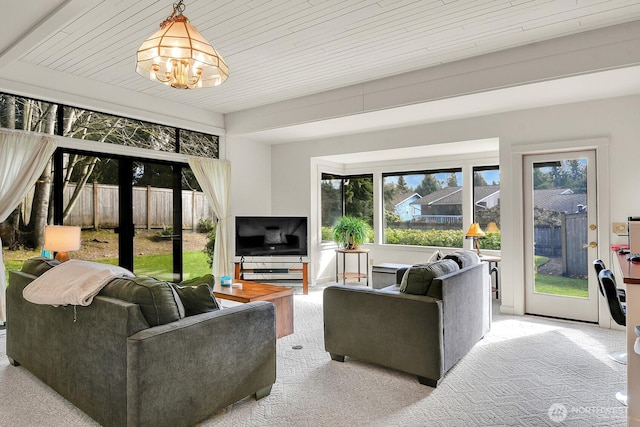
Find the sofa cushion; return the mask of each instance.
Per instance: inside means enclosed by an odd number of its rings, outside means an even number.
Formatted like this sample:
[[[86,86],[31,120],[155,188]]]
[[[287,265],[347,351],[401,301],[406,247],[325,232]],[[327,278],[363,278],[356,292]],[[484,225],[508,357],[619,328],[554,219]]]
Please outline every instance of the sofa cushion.
[[[54,259],[50,259],[45,257],[34,257],[36,258],[31,258],[25,261],[21,269],[22,272],[36,276],[39,276],[50,269],[60,264],[60,261]]]
[[[185,281],[178,284],[170,284],[177,293],[184,307],[185,313],[185,317],[217,310],[220,308],[215,298],[212,294],[214,283],[214,277],[210,274]]]
[[[422,264],[417,264],[408,269],[403,277],[400,287],[400,292],[418,295],[426,295],[434,278],[459,270],[459,266],[455,261],[448,259],[444,259],[432,263]]]
[[[471,251],[456,251],[449,254],[444,257],[444,259],[450,259],[455,261],[459,265],[460,269],[473,265],[480,263],[480,259],[476,253]]]
[[[179,297],[173,287],[167,282],[148,277],[134,277],[132,278],[118,278],[114,279],[102,289],[99,295],[115,298],[134,303],[139,305],[143,315],[151,327],[173,322],[181,318],[185,317],[184,307]]]

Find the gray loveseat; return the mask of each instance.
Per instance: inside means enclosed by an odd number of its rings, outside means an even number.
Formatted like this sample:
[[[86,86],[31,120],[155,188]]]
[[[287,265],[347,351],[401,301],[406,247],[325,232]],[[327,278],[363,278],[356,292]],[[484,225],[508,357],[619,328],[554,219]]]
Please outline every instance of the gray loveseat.
[[[325,288],[323,297],[325,350],[330,353],[332,360],[344,361],[346,356],[416,375],[422,384],[436,387],[445,375],[489,330],[491,316],[490,311],[491,297],[486,264],[476,263],[432,279],[426,288],[427,295],[419,295],[400,292],[400,283],[381,289],[372,289],[354,286],[335,285]]]
[[[89,306],[56,306],[34,304],[23,299],[23,288],[37,277],[23,272],[11,271],[7,297],[7,355],[14,366],[21,365],[101,424],[107,426],[191,426],[237,401],[251,395],[258,399],[268,395],[276,377],[276,343],[274,306],[267,302],[256,302],[190,316],[168,323],[151,327],[137,304],[99,294]]]

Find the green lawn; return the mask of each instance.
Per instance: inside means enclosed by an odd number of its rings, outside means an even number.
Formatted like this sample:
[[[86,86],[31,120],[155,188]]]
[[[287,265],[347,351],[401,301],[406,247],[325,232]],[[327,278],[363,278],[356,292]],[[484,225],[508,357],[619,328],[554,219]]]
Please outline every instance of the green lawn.
[[[536,292],[541,293],[568,296],[588,298],[588,284],[586,280],[540,274],[536,274],[536,284],[535,286]]]
[[[143,255],[134,257],[134,267],[136,275],[154,277],[161,280],[171,281],[173,279],[172,270],[172,254],[153,254],[151,255]],[[202,251],[196,251],[183,252],[183,278],[184,280],[205,275],[211,273],[211,269],[208,264],[206,254]],[[94,261],[117,265],[117,258],[106,258]]]
[[[171,254],[154,254],[152,255],[142,255],[134,258],[134,267],[137,275],[154,277],[161,280],[171,281],[173,277],[171,273],[172,269],[172,258]],[[183,252],[183,279],[188,279],[205,275],[211,273],[211,269],[208,264],[207,260],[207,256],[202,250]],[[19,270],[25,261],[16,259],[5,262],[6,270]],[[104,259],[97,259],[93,261],[117,265],[117,258],[106,258]],[[34,251],[31,255],[26,257],[25,259],[32,257],[39,256],[39,251]]]
[[[23,250],[17,257],[8,257],[6,252],[3,259],[4,260],[5,268],[7,272],[7,279],[8,277],[8,271],[13,270],[20,270],[23,264],[27,259],[40,256],[40,250],[27,251]]]
[[[535,288],[536,292],[541,293],[567,296],[587,298],[588,296],[588,281],[585,279],[579,279],[535,273]],[[535,256],[535,260],[536,266],[542,265],[549,259],[541,256]]]

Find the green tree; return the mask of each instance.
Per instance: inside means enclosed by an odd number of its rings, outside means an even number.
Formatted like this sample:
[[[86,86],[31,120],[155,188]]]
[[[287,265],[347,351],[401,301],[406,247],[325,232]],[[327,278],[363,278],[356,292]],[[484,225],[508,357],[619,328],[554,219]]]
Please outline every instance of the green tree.
[[[579,160],[569,160],[557,165],[537,167],[533,169],[534,189],[547,189],[551,188],[564,189],[570,189],[576,193],[582,193],[586,192],[587,183],[586,182],[586,163]]]
[[[341,192],[340,185],[341,180],[333,179],[323,179],[321,183],[321,216],[322,226],[329,227],[333,227],[342,214]]]
[[[458,187],[458,183],[456,174],[452,172],[449,176],[447,180],[447,187]]]
[[[567,187],[574,191],[576,193],[586,193],[587,183],[586,184],[587,169],[587,164],[578,160],[570,160],[566,162],[566,171],[567,179],[566,181]]]
[[[533,185],[534,189],[544,189],[553,188],[553,182],[550,174],[544,172],[539,168],[534,168],[533,173]]]
[[[561,166],[552,166],[548,173],[550,177],[552,184],[552,188],[566,188],[566,175],[563,170]]]
[[[393,182],[385,180],[383,187],[383,193],[384,207],[386,211],[394,211],[394,204],[393,202],[395,198],[398,191],[398,188]]]
[[[345,181],[344,186],[344,191],[345,207],[344,214],[365,219],[367,223],[371,226],[373,225],[373,181],[372,176],[364,176],[362,177],[353,177]]]
[[[474,186],[487,186],[488,184],[485,179],[480,173],[476,172],[473,173],[474,182]]]
[[[426,174],[418,186],[416,187],[415,192],[419,194],[419,195],[423,197],[431,193],[440,189],[441,187],[437,180],[436,180],[434,175],[430,174]]]
[[[404,177],[405,176],[400,175],[398,178],[397,187],[399,193],[406,193],[410,191],[410,188],[407,183]]]

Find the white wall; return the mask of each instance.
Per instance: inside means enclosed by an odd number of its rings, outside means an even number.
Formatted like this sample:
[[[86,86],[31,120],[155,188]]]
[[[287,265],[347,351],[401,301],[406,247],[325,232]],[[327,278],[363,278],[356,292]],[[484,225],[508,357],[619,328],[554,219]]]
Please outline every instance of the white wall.
[[[230,210],[232,215],[271,215],[271,150],[269,146],[244,139],[226,137],[226,158],[231,161]]]
[[[270,215],[272,210],[271,177],[271,151],[270,146],[240,138],[226,137],[225,142],[225,157],[231,162],[230,203],[229,238],[230,245],[229,252],[232,256],[235,252],[235,216],[252,215]]]
[[[314,158],[335,154],[352,153],[497,137],[500,141],[502,231],[503,235],[501,270],[502,311],[520,314],[524,312],[522,241],[521,177],[520,146],[530,149],[537,146],[547,150],[553,147],[586,143],[598,149],[611,172],[610,177],[600,177],[602,182],[611,181],[607,188],[599,188],[599,192],[610,192],[610,200],[600,211],[603,233],[600,238],[600,256],[607,261],[609,240],[616,242],[622,239],[610,232],[610,221],[625,222],[627,216],[640,214],[640,177],[634,175],[640,156],[640,144],[636,143],[640,132],[640,96],[625,97],[504,113],[481,117],[332,138],[271,146],[271,214],[309,215],[312,226],[317,227],[317,171],[311,166]],[[249,145],[231,148],[232,164],[243,165],[243,180],[249,188],[266,188],[264,184],[266,167],[246,167],[244,149],[254,149]],[[318,240],[311,239],[312,280],[333,274],[333,250],[322,247]],[[379,245],[370,245],[375,262],[411,262],[426,255],[418,251]],[[252,211],[242,213],[264,213],[263,204],[245,201],[246,193],[238,192],[238,185],[234,185],[232,195],[233,212],[239,212],[238,205]],[[255,153],[250,153],[249,159],[257,160]],[[424,168],[430,168],[430,164],[425,160]],[[250,197],[256,197],[255,190]]]

